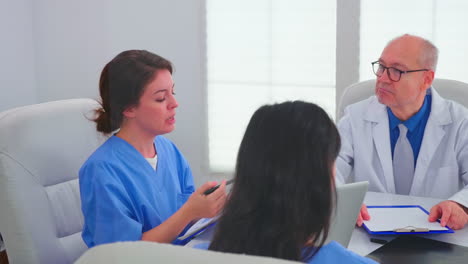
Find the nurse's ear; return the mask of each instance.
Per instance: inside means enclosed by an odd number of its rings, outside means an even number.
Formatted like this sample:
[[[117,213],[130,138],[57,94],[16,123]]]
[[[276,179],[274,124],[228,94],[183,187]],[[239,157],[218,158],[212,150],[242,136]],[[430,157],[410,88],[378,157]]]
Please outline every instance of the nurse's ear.
[[[134,106],[129,106],[131,107],[127,107],[123,112],[123,116],[126,118],[134,118],[136,115],[136,108],[138,107]]]

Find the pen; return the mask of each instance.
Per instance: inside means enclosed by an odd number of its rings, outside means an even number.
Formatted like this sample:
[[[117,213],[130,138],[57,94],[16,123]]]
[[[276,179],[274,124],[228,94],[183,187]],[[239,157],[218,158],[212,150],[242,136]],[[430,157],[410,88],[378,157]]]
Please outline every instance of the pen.
[[[388,242],[387,240],[375,238],[370,238],[370,241],[374,243],[385,244]]]
[[[217,184],[217,185],[208,189],[204,192],[204,195],[206,195],[210,194],[220,187],[221,184]],[[234,182],[234,179],[230,179],[232,180],[229,180],[226,182],[226,186]]]

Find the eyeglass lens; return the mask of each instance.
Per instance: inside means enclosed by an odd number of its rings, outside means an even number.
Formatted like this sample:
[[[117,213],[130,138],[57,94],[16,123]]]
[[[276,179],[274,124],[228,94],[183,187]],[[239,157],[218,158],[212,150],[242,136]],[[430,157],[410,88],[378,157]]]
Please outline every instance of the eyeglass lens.
[[[385,70],[387,70],[387,72],[389,79],[393,81],[397,81],[399,80],[401,76],[401,72],[394,68],[390,67],[386,67],[377,62],[373,64],[373,70],[376,75],[376,76],[381,77]]]

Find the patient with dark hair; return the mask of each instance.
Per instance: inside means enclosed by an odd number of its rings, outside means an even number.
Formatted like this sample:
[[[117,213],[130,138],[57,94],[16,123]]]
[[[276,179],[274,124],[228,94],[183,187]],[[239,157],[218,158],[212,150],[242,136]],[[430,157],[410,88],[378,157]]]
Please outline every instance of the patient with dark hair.
[[[261,106],[251,118],[240,146],[237,159],[234,186],[219,221],[211,244],[196,245],[200,248],[208,248],[215,251],[274,257],[311,263],[376,263],[371,260],[360,256],[344,248],[335,241],[324,245],[329,231],[331,216],[333,212],[336,198],[334,178],[335,170],[335,160],[340,149],[340,137],[333,122],[322,108],[314,104],[300,101]]]

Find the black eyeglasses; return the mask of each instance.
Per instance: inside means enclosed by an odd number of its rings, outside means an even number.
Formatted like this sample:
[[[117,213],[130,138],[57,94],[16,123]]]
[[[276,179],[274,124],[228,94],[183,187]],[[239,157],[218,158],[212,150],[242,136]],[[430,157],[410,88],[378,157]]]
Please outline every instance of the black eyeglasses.
[[[424,69],[412,70],[404,71],[397,69],[393,67],[387,67],[383,65],[378,61],[376,61],[371,63],[372,65],[373,70],[374,74],[378,77],[381,77],[383,73],[387,70],[387,74],[390,80],[396,82],[400,80],[402,74],[410,73],[412,72],[429,71],[429,69]]]

